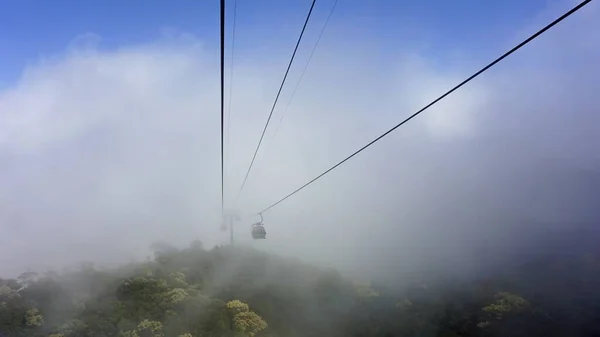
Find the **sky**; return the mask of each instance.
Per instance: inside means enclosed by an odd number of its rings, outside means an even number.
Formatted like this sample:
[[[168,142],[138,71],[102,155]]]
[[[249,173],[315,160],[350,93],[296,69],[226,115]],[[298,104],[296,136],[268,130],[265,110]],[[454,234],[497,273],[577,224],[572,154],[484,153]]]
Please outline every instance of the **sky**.
[[[238,242],[354,271],[399,275],[421,265],[451,265],[457,270],[473,268],[475,251],[498,249],[504,253],[529,238],[527,230],[562,229],[598,220],[592,208],[600,183],[599,76],[598,3],[594,1],[522,50],[309,187],[263,215],[268,234],[266,241],[250,242],[250,224],[260,219],[255,214],[384,132],[576,4],[573,0],[481,2],[340,0],[295,96],[290,96],[334,1],[319,0],[244,192],[236,206],[241,216],[235,227]],[[84,259],[109,264],[146,256],[148,244],[159,239],[184,244],[198,238],[208,246],[228,243],[228,234],[219,231],[220,210],[218,2],[96,2],[56,1],[51,4],[1,0],[0,27],[0,166],[0,274],[61,267]],[[306,1],[238,1],[232,91],[227,90],[227,149],[226,202],[230,209],[252,156],[310,4]],[[227,5],[227,81],[230,77],[233,1]]]

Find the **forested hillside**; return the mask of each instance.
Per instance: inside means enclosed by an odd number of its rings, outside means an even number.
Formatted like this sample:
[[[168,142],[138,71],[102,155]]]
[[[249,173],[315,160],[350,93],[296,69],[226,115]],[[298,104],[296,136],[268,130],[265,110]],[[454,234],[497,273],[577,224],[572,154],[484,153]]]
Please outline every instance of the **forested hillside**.
[[[600,298],[597,286],[600,279],[600,258],[592,246],[563,254],[556,249],[481,279],[447,283],[426,279],[398,289],[383,288],[365,281],[374,275],[366,275],[362,283],[347,279],[334,270],[325,270],[244,247],[217,247],[206,250],[198,240],[185,249],[177,249],[164,245],[154,245],[155,258],[109,270],[96,269],[92,264],[84,264],[76,270],[44,273],[25,272],[16,279],[0,279],[0,336],[102,337],[106,336],[139,337],[262,336],[447,336],[600,336]]]

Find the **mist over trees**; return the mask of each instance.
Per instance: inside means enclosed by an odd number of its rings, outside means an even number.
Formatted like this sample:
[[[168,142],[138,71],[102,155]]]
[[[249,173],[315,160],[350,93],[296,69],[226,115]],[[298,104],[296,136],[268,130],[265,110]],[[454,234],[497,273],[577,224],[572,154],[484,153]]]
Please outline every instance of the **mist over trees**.
[[[182,250],[164,243],[152,244],[154,256],[142,262],[124,264],[118,268],[102,269],[89,262],[61,273],[26,271],[15,279],[0,279],[0,336],[79,337],[119,336],[124,337],[274,336],[397,336],[597,336],[600,332],[600,293],[595,289],[600,277],[600,251],[591,238],[598,233],[588,229],[541,239],[536,243],[539,253],[481,276],[458,280],[432,273],[410,275],[410,280],[393,287],[378,284],[375,275],[365,275],[359,280],[350,278],[333,269],[326,269],[243,246],[217,246],[208,250],[197,240]]]
[[[571,0],[521,6],[508,2],[443,4],[436,15],[429,2],[418,2],[397,11],[365,1],[341,9],[315,57],[276,138],[276,128],[268,128],[267,142],[240,203],[242,217],[235,246],[219,246],[228,239],[218,231],[221,214],[219,103],[216,83],[219,67],[209,31],[172,31],[151,41],[137,41],[138,32],[156,29],[137,5],[99,8],[69,3],[87,15],[36,6],[44,15],[33,14],[30,4],[8,10],[9,24],[22,24],[4,43],[6,67],[15,78],[0,78],[0,337],[353,337],[463,337],[600,336],[600,211],[600,113],[600,71],[599,60],[600,2],[596,2],[439,103],[358,157],[265,215],[268,239],[252,244],[246,225],[258,221],[256,212],[304,184],[432,100],[572,6]],[[227,95],[233,116],[228,128],[225,204],[233,202],[253,153],[290,52],[289,38],[297,38],[297,28],[286,14],[276,27],[273,12],[260,10],[240,21],[242,48],[236,48],[234,86]],[[63,21],[73,23],[71,33],[99,30],[92,35],[58,54],[57,29],[69,36]],[[200,11],[213,18],[211,10],[190,11],[162,4],[193,16],[193,22],[204,26]],[[102,16],[105,27],[94,27],[92,13]],[[51,13],[86,19],[67,20]],[[160,11],[161,24],[170,22]],[[144,260],[148,245],[152,254]]]

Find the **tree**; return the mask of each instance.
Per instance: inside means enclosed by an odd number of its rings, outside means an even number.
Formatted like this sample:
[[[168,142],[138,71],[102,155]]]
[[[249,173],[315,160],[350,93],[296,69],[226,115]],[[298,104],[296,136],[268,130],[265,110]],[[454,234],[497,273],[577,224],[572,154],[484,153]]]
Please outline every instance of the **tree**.
[[[370,282],[357,282],[359,283],[355,283],[355,291],[358,297],[361,298],[368,299],[366,298],[378,297],[379,295],[372,287]]]
[[[267,329],[268,325],[259,315],[249,309],[248,305],[238,300],[233,300],[226,303],[227,310],[231,318],[233,330],[235,331],[236,335],[253,337],[259,332]]]
[[[515,336],[518,335],[516,330],[522,330],[523,324],[518,319],[521,313],[524,313],[529,307],[529,303],[524,299],[518,295],[506,292],[500,292],[495,295],[496,301],[483,307],[482,310],[485,314],[485,319],[477,324],[478,327],[492,334],[500,334],[501,331],[509,330],[508,332]],[[523,335],[528,335],[525,331]]]
[[[513,313],[517,313],[522,311],[527,308],[528,302],[520,296],[506,292],[501,292],[495,295],[496,302],[486,306],[481,310],[492,315],[497,319],[502,319],[505,315]]]
[[[162,260],[126,264],[116,269],[100,271],[89,267],[40,277],[33,272],[24,273],[19,280],[0,279],[0,337],[216,337],[229,336],[248,337],[309,336],[354,337],[425,336],[453,337],[498,336],[526,337],[551,335],[559,337],[600,335],[600,309],[597,305],[600,296],[592,292],[591,283],[600,280],[600,273],[587,255],[578,262],[576,255],[561,259],[560,273],[555,270],[549,260],[515,271],[502,272],[482,279],[446,284],[419,277],[419,284],[428,283],[428,288],[407,284],[405,288],[387,289],[368,283],[355,283],[333,270],[326,270],[245,248],[225,246],[207,251],[200,247],[169,251]]]
[[[122,337],[163,337],[163,326],[161,322],[148,320],[147,319],[142,321],[138,324],[137,328],[133,330],[121,333]]]
[[[25,321],[27,326],[41,326],[44,322],[43,316],[39,311],[38,309],[34,308],[33,308],[26,311]]]

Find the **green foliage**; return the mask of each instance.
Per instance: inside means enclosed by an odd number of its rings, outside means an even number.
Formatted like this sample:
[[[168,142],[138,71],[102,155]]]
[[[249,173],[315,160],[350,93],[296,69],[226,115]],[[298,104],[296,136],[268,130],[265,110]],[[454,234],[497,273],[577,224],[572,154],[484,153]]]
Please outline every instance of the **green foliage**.
[[[226,308],[231,318],[236,334],[242,336],[248,336],[252,337],[258,333],[264,330],[268,327],[267,323],[257,314],[255,312],[251,311],[248,305],[238,300],[234,300],[226,303]]]
[[[363,298],[367,298],[378,297],[379,295],[372,287],[370,282],[362,282],[360,283],[356,283],[355,286],[355,290],[358,297]]]
[[[39,311],[38,309],[34,308],[30,309],[29,308],[26,312],[25,320],[27,326],[41,326],[44,322],[43,316]]]
[[[226,307],[228,312],[233,316],[240,313],[249,311],[249,306],[245,303],[242,302],[238,300],[233,300],[226,303]]]
[[[484,307],[482,310],[487,313],[494,315],[497,319],[501,319],[504,315],[512,313],[517,313],[525,309],[528,305],[527,301],[517,295],[505,292],[500,292],[495,296],[497,300],[496,302]]]
[[[135,331],[134,337],[163,337],[163,327],[162,323],[157,321],[143,320],[134,331]]]
[[[200,242],[196,242],[181,251],[164,243],[154,244],[155,259],[126,265],[115,270],[99,271],[89,262],[72,272],[39,274],[29,271],[14,279],[0,279],[0,337],[229,337],[364,336],[437,336],[441,337],[502,336],[526,336],[549,335],[561,337],[599,334],[596,322],[600,321],[600,295],[595,295],[595,281],[600,280],[597,258],[586,255],[579,265],[576,258],[565,259],[559,270],[571,270],[573,274],[545,272],[544,266],[556,266],[548,262],[473,282],[441,286],[426,285],[422,280],[394,293],[370,283],[357,283],[347,279],[335,270],[324,270],[241,247],[220,247],[205,251]]]
[[[253,337],[259,332],[265,330],[268,326],[266,322],[258,315],[255,312],[249,311],[237,313],[233,318],[233,324],[235,331],[243,336],[248,336]]]

